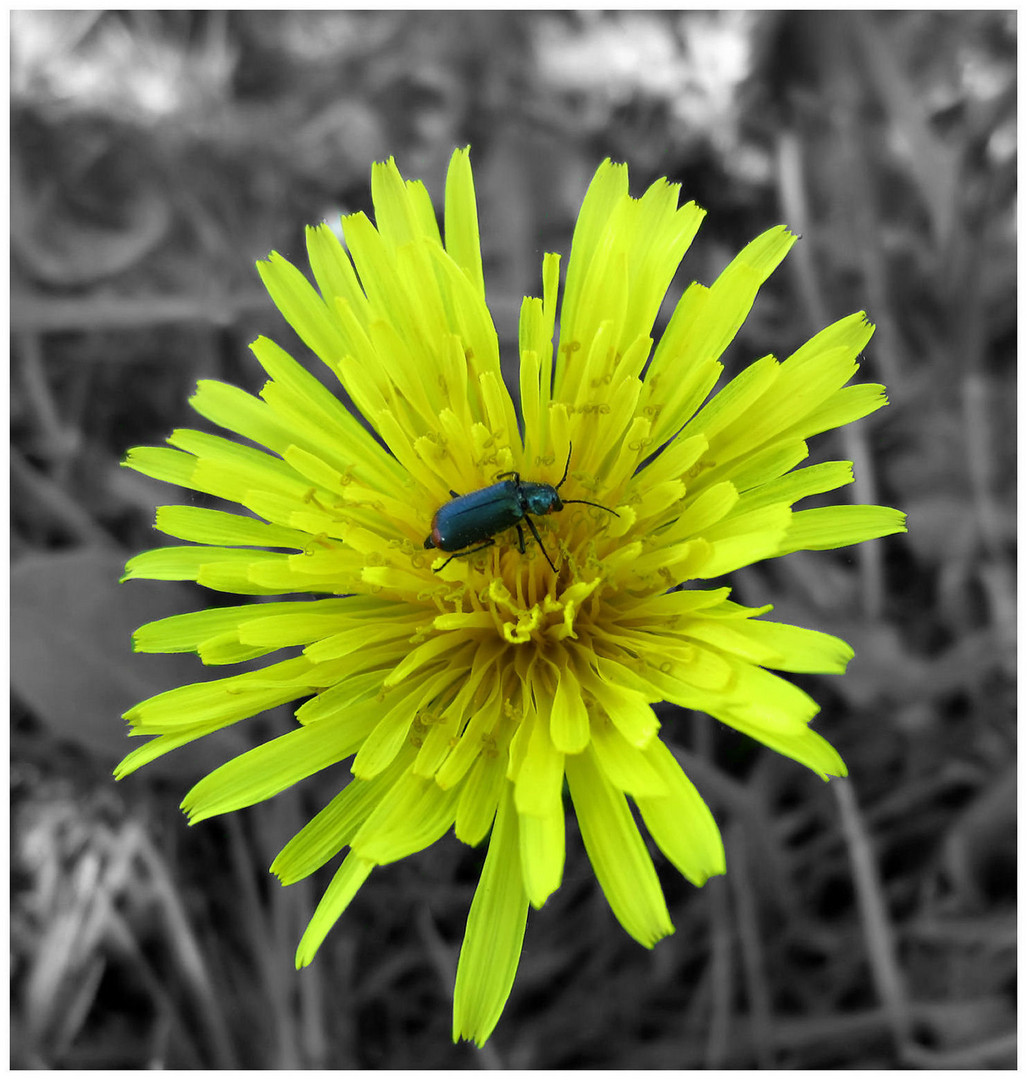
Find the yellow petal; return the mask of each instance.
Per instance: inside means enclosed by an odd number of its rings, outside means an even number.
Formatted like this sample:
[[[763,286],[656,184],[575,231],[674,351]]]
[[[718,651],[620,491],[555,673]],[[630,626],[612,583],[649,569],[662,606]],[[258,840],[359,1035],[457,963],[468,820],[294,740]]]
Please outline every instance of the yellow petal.
[[[526,923],[528,902],[522,879],[518,849],[518,819],[513,804],[512,786],[508,782],[501,797],[487,856],[469,913],[458,965],[454,992],[453,1041],[461,1038],[473,1040],[480,1046],[486,1041],[498,1021],[510,992],[519,961]]]
[[[596,761],[606,777],[615,788],[636,798],[640,796],[661,796],[667,794],[667,785],[650,763],[646,751],[630,744],[610,721],[601,721],[594,725],[591,744],[594,751]],[[649,745],[659,743],[659,739],[652,739]]]
[[[353,852],[377,864],[393,862],[428,847],[444,835],[455,820],[458,792],[443,790],[431,779],[416,776],[407,770],[363,823],[351,842]]]
[[[654,840],[673,865],[692,883],[700,887],[710,876],[725,873],[725,859],[721,835],[710,811],[670,751],[661,740],[655,740],[642,752],[651,767],[662,778],[666,792],[658,796],[638,795],[636,801],[646,826]]]
[[[582,754],[567,757],[566,763],[567,777],[584,844],[597,878],[614,914],[627,932],[648,949],[673,930],[656,872],[624,796],[613,787],[595,763],[593,752],[590,747]]]
[[[345,910],[369,875],[375,865],[350,852],[331,881],[316,909],[301,939],[296,954],[295,963],[298,970],[311,962],[324,939]]]
[[[541,908],[551,894],[557,890],[561,884],[565,858],[565,824],[562,800],[558,799],[554,804],[552,813],[544,817],[527,814],[519,814],[520,858],[524,886],[532,907]]]
[[[787,533],[780,546],[779,555],[801,550],[830,550],[906,531],[906,515],[889,507],[864,505],[815,508],[793,513]]]
[[[584,703],[582,688],[570,667],[556,670],[556,688],[550,716],[550,735],[555,748],[565,754],[580,753],[588,743],[590,736],[590,720],[588,710]]]

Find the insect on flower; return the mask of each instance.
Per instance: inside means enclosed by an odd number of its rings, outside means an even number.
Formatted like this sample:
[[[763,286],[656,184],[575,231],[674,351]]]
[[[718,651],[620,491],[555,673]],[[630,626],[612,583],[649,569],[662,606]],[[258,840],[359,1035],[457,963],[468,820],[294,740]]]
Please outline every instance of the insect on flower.
[[[577,503],[593,506],[619,517],[616,511],[601,504],[581,499],[560,499],[559,490],[567,479],[572,448],[570,444],[563,477],[556,486],[541,482],[523,481],[517,471],[500,473],[498,482],[461,496],[451,490],[452,500],[438,509],[433,516],[430,535],[424,541],[424,549],[436,548],[445,552],[454,552],[435,572],[441,571],[455,557],[477,553],[495,544],[495,535],[511,527],[516,527],[520,553],[526,552],[521,520],[526,523],[552,569],[556,569],[529,514],[544,515],[560,511],[566,504]]]

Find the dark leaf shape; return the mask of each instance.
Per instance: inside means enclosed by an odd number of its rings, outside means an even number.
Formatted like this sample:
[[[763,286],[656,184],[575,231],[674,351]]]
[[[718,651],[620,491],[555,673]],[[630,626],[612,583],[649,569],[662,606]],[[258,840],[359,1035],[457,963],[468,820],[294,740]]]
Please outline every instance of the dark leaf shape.
[[[138,701],[172,687],[210,677],[192,655],[145,655],[132,652],[132,633],[141,623],[196,608],[196,592],[176,583],[119,583],[126,557],[115,551],[86,548],[65,552],[30,555],[18,560],[11,570],[11,669],[13,690],[56,737],[73,743],[112,767],[139,742],[127,738],[122,713]],[[192,744],[147,766],[144,774],[194,778],[244,748],[241,738],[232,730],[214,736],[218,744]]]

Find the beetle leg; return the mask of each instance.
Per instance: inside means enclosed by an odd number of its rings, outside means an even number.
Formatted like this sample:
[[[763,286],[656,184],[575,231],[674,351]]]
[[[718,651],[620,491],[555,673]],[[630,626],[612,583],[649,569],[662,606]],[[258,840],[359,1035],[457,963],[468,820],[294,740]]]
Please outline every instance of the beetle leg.
[[[545,548],[540,535],[534,523],[530,517],[525,514],[524,520],[528,525],[536,541],[554,572],[558,572],[553,562]],[[518,523],[518,531],[520,531],[520,526]]]
[[[525,554],[525,544],[523,532],[521,525],[517,522],[516,527],[519,540],[519,550],[521,554]],[[526,517],[525,520],[529,520]]]
[[[460,497],[459,493],[458,493],[452,489],[449,489],[450,493],[450,495],[454,498],[458,498]]]
[[[433,568],[433,573],[438,573],[443,569],[454,559],[458,557],[473,555],[494,545],[496,540],[490,539],[487,543],[483,544],[478,547],[464,551],[456,552],[443,562],[443,564],[437,568]]]

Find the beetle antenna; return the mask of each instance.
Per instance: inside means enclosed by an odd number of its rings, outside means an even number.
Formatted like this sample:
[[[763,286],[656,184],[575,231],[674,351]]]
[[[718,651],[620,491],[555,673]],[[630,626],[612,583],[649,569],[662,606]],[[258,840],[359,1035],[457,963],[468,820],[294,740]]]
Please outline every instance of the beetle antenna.
[[[619,517],[620,515],[614,510],[601,504],[596,503],[586,500],[576,499],[578,500],[565,499],[560,500],[564,505],[574,503],[589,505],[609,512],[615,516]]]
[[[577,499],[562,499],[561,502],[565,504],[574,503],[589,505],[604,510],[613,514],[618,517],[620,516],[617,512],[608,507],[587,500]],[[556,485],[554,490],[558,491],[566,480],[569,473],[569,465],[573,448],[573,444],[569,443],[568,455],[563,476],[560,482]]]
[[[559,491],[560,488],[566,480],[569,472],[569,465],[573,448],[573,444],[569,442],[569,448],[563,476],[560,482],[555,486],[554,490]]]

